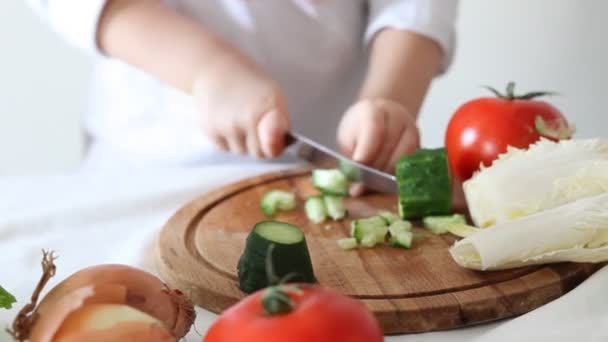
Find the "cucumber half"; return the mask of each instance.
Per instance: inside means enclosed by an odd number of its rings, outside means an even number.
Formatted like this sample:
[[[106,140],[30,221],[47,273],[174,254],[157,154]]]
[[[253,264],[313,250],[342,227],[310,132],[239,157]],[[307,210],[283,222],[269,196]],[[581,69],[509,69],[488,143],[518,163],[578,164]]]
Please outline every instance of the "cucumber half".
[[[294,274],[290,281],[297,282],[313,283],[316,281],[309,252],[303,232],[297,227],[288,223],[277,221],[263,221],[256,224],[247,238],[245,248],[239,260],[237,268],[239,281],[239,286],[242,291],[248,294],[272,285],[270,277],[267,273],[267,259],[270,246],[274,246],[270,261],[275,274],[279,279]]]
[[[399,210],[400,216],[404,219],[413,218],[417,218],[434,215],[446,215],[452,213],[451,193],[451,179],[446,152],[444,148],[439,148],[435,149],[420,149],[412,154],[401,157],[396,166],[396,179],[398,184],[399,196]]]
[[[264,194],[261,201],[260,206],[263,213],[268,217],[273,217],[278,210],[283,210],[287,211],[295,208],[295,203],[296,203],[294,194],[283,190],[271,190]]]
[[[320,191],[324,194],[328,195],[345,196],[348,194],[348,189],[349,183],[347,178],[340,170],[336,169],[317,169],[312,171],[312,181],[314,186]]]

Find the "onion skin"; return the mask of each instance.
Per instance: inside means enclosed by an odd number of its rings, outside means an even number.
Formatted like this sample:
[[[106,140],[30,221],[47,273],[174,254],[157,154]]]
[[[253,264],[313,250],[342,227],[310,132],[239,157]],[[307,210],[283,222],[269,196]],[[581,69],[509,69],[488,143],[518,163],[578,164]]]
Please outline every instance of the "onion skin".
[[[121,341],[163,342],[174,342],[178,340],[161,326],[153,324],[148,324],[141,322],[128,322],[116,326],[111,329],[96,331],[89,331],[78,334],[71,335],[53,342],[98,342]]]
[[[71,313],[86,305],[97,303],[108,303],[121,304],[126,296],[126,288],[123,286],[109,284],[111,285],[87,286],[78,288],[55,301],[53,306],[48,308],[47,312],[43,314],[39,313],[30,334],[29,339],[32,342],[50,342],[63,323]]]
[[[130,266],[115,264],[109,264],[88,267],[73,274],[54,287],[44,298],[40,303],[35,313],[37,320],[34,324],[30,338],[31,342],[50,341],[41,337],[57,323],[46,323],[55,322],[59,323],[53,331],[57,330],[63,321],[71,312],[88,303],[106,303],[125,304],[141,311],[161,321],[174,337],[181,338],[188,332],[194,321],[195,314],[192,302],[176,290],[169,289],[160,279],[149,273]],[[38,340],[34,338],[43,338]]]

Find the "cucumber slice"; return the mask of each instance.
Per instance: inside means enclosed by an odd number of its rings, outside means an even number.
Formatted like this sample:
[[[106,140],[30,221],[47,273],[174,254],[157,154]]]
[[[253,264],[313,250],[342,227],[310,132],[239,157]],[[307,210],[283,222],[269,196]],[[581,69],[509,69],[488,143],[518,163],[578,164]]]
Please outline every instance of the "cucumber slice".
[[[327,215],[334,220],[340,220],[345,217],[347,212],[343,201],[343,197],[339,196],[325,195],[323,198],[326,211]]]
[[[314,274],[311,260],[304,235],[299,228],[288,223],[277,221],[263,221],[256,224],[247,238],[245,248],[238,262],[238,270],[239,286],[241,290],[248,294],[272,285],[269,281],[269,277],[266,273],[266,265],[268,250],[272,244],[274,248],[271,261],[277,277],[282,278],[289,274],[296,274],[290,281],[297,282],[314,283],[316,279]]]
[[[397,164],[396,171],[396,179],[398,184],[399,196],[399,210],[400,216],[404,219],[421,217],[435,215],[444,215],[451,214],[452,207],[451,198],[451,179],[445,148],[438,148],[436,149],[421,149],[409,155],[401,157]]]
[[[466,224],[466,218],[461,214],[453,214],[455,215],[433,216],[428,216],[423,218],[423,223],[426,228],[436,235],[440,235],[448,233],[448,225],[456,223]]]
[[[396,221],[389,226],[388,229],[391,236],[396,236],[401,233],[404,232],[408,232],[412,230],[412,225],[409,221],[405,221],[399,220],[400,221]]]
[[[312,181],[314,186],[320,191],[324,194],[331,195],[342,196],[346,196],[348,193],[348,181],[346,177],[340,170],[336,169],[318,169],[312,171]]]
[[[317,196],[312,196],[308,198],[305,202],[305,211],[308,218],[312,222],[317,224],[321,223],[325,221],[327,217],[327,211],[325,206],[325,202],[322,195],[315,195]]]
[[[413,233],[409,231],[404,231],[406,232],[401,232],[396,235],[391,237],[389,241],[390,245],[396,247],[400,247],[408,249],[411,248],[413,237]]]
[[[344,250],[346,250],[353,249],[357,247],[357,242],[355,238],[344,238],[337,240],[337,243],[340,248]]]
[[[401,218],[397,215],[391,212],[387,211],[380,211],[378,214],[378,216],[382,217],[386,222],[389,226],[390,225],[396,221],[399,221],[400,219]]]
[[[375,246],[377,242],[376,236],[373,234],[369,235],[367,235],[362,238],[361,242],[361,246],[363,247],[370,248]]]
[[[277,210],[283,210],[287,211],[295,208],[295,195],[289,192],[281,190],[271,190],[264,194],[261,201],[260,206],[263,213],[268,217],[272,217],[276,214]]]
[[[388,227],[385,220],[379,216],[373,216],[373,217],[355,220],[351,222],[351,234],[357,241],[363,243],[363,239],[367,236],[374,235],[377,243],[384,242],[386,235],[388,231]]]

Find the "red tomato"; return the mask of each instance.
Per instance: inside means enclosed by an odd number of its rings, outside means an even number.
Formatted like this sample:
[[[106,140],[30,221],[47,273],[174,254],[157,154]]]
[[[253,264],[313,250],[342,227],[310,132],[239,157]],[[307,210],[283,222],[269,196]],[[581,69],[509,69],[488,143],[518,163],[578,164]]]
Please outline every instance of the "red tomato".
[[[488,166],[501,154],[507,151],[507,146],[526,148],[531,144],[539,140],[541,136],[553,140],[570,138],[574,131],[560,111],[550,104],[544,101],[534,100],[535,97],[549,94],[544,92],[537,92],[519,96],[513,94],[514,83],[510,83],[507,87],[507,94],[503,95],[490,88],[498,97],[489,97],[477,98],[463,104],[453,115],[448,124],[445,139],[445,144],[452,173],[460,180],[464,181],[471,177],[481,164]]]
[[[261,290],[247,297],[222,313],[218,319],[212,326],[205,337],[203,342],[237,342],[241,341],[254,342],[370,342],[383,341],[383,334],[377,321],[361,302],[322,287],[314,285],[306,285],[299,293],[292,291],[288,292],[289,296],[293,301],[293,309],[289,312],[270,315],[265,313],[262,303],[262,296],[265,290]]]

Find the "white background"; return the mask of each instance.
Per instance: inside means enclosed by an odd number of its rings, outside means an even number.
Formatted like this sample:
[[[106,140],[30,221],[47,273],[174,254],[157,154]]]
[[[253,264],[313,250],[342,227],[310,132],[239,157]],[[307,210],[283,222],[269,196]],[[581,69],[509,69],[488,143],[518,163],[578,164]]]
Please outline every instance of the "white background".
[[[519,90],[552,90],[560,92],[561,96],[549,99],[578,127],[577,137],[605,136],[604,129],[608,121],[604,112],[605,95],[608,76],[608,41],[607,33],[608,1],[594,0],[462,0],[458,25],[459,41],[454,63],[448,74],[436,80],[423,108],[421,120],[423,143],[427,146],[441,146],[446,124],[453,111],[466,100],[487,93],[478,86],[487,84],[502,88],[510,80],[517,80]],[[2,0],[0,4],[0,175],[14,175],[70,172],[78,165],[82,149],[80,116],[85,107],[90,63],[82,54],[68,47],[43,25],[20,0]]]

